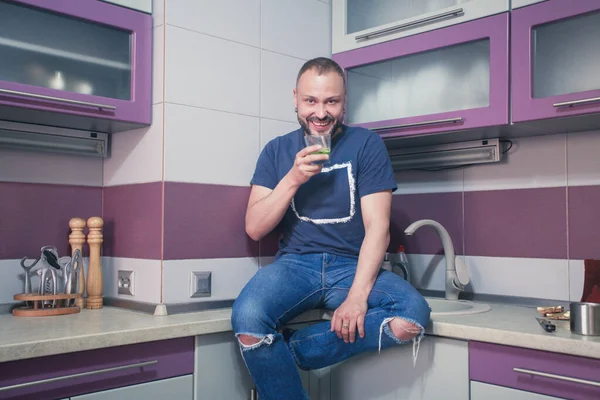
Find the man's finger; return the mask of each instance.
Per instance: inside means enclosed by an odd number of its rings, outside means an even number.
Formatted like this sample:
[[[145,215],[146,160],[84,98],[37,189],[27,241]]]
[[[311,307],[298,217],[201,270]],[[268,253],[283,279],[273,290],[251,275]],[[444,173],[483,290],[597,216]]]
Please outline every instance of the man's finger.
[[[357,324],[359,336],[362,338],[364,338],[365,334],[364,329],[364,315],[359,315],[357,319]]]
[[[349,322],[349,341],[354,344],[356,331],[357,325],[357,321],[353,320]]]
[[[303,157],[307,156],[309,154],[317,151],[321,149],[323,147],[320,145],[314,145],[303,148],[298,154],[298,156]]]

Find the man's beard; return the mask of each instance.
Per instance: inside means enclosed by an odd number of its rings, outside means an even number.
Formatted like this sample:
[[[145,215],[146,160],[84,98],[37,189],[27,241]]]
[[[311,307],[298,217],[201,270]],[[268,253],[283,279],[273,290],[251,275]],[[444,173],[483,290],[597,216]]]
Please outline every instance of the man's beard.
[[[342,129],[342,125],[341,119],[336,120],[334,117],[329,114],[327,114],[325,118],[321,119],[314,117],[309,117],[305,123],[298,115],[297,118],[299,123],[303,130],[305,134],[320,135],[329,133],[332,137]],[[332,126],[328,131],[322,132],[316,132],[311,131],[308,125],[309,121],[322,122],[334,122]]]

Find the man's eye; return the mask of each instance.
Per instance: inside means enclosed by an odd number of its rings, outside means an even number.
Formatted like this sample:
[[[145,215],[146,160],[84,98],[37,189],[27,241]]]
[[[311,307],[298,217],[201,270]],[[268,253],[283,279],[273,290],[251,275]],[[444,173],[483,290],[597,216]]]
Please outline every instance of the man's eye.
[[[337,100],[329,100],[329,104],[336,104],[337,102]]]
[[[314,102],[314,100],[312,99],[307,99],[306,102],[310,104],[313,104]]]

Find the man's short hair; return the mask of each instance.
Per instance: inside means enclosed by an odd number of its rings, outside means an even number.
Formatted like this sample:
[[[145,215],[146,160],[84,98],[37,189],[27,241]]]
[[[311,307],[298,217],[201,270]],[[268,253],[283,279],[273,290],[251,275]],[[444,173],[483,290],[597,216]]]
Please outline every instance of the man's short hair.
[[[335,72],[341,76],[343,80],[344,88],[344,92],[346,89],[346,81],[344,72],[338,63],[333,60],[329,58],[323,57],[318,57],[307,61],[301,68],[297,76],[296,85],[303,74],[308,70],[315,69],[318,75],[325,74],[331,72]]]

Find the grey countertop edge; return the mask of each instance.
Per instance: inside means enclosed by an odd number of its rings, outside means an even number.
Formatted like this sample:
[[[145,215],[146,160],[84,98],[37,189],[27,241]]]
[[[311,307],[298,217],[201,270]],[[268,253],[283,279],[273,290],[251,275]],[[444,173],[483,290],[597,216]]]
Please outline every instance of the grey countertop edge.
[[[96,333],[84,333],[77,335],[40,340],[33,340],[4,344],[0,341],[0,362],[39,357],[161,340],[218,333],[231,331],[230,313],[231,309],[216,310],[169,316],[143,316],[150,319],[140,329],[134,326],[127,329]],[[576,337],[569,333],[551,334],[543,333],[539,327],[529,332],[510,330],[510,322],[504,328],[475,326],[472,322],[465,322],[458,318],[454,321],[446,321],[447,317],[437,318],[433,317],[426,329],[426,335],[442,337],[466,341],[470,340],[507,345],[584,357],[600,359],[600,337]],[[313,310],[289,323],[316,322],[329,319],[329,313],[323,310]],[[568,330],[568,321],[556,321],[558,329]],[[119,310],[112,312],[142,315],[134,311]]]

